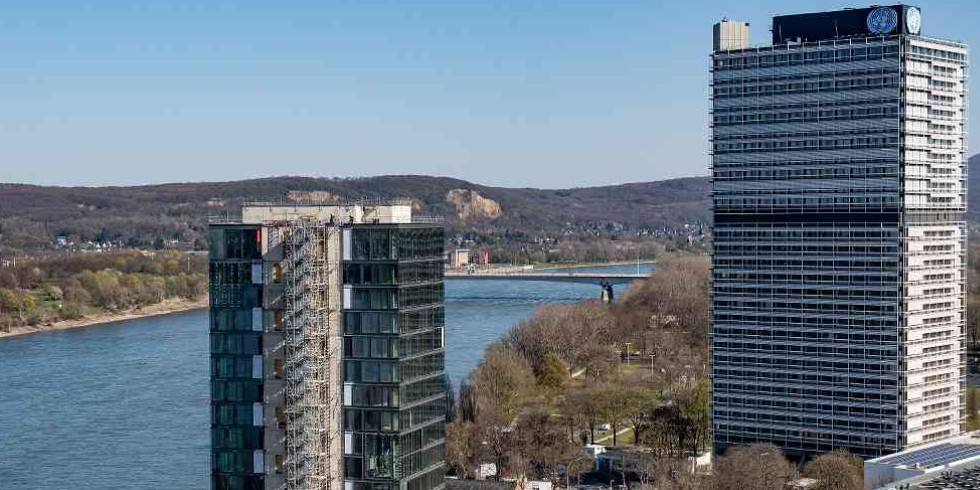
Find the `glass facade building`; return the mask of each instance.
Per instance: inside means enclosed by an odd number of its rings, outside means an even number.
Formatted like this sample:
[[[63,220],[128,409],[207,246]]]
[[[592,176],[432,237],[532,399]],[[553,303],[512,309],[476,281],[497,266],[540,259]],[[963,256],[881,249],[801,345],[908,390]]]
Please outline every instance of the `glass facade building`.
[[[443,488],[445,407],[443,269],[444,230],[440,222],[412,217],[408,205],[313,205],[279,206],[257,204],[245,206],[241,222],[211,224],[212,476],[212,488],[342,488],[346,490],[423,490]]]
[[[444,474],[445,375],[444,371],[443,230],[437,227],[413,225],[368,225],[344,231],[350,234],[351,254],[345,254],[344,269],[344,439],[349,442],[344,465],[345,480],[353,490],[417,490],[441,487]]]
[[[261,310],[262,285],[260,276],[253,276],[253,267],[261,267],[261,236],[258,226],[211,227],[209,272],[212,433],[212,488],[263,489],[263,414],[262,323],[253,321]]]
[[[712,56],[712,161],[714,222],[711,345],[713,430],[716,452],[738,443],[773,442],[792,455],[804,457],[841,448],[868,458],[959,434],[965,307],[965,184],[966,46],[918,35],[919,12],[912,7],[896,6],[774,18],[774,45],[717,47]]]

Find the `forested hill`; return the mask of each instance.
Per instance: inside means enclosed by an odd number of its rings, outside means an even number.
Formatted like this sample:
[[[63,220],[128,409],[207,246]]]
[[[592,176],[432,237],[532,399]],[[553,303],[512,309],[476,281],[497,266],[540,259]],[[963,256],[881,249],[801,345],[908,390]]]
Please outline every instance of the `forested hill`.
[[[630,230],[674,230],[709,220],[709,181],[705,177],[560,190],[490,187],[450,178],[419,176],[384,176],[367,178],[341,179],[282,177],[215,183],[184,183],[126,187],[53,187],[0,183],[0,247],[29,250],[48,248],[59,242],[106,242],[136,247],[203,248],[207,239],[204,233],[208,215],[235,214],[244,200],[331,200],[347,198],[412,197],[420,213],[446,216],[450,234],[504,238],[532,241],[570,235],[608,235]]]
[[[131,247],[201,249],[206,245],[205,229],[208,216],[235,214],[244,200],[340,200],[345,198],[412,197],[420,213],[446,216],[449,234],[484,242],[549,243],[567,237],[611,237],[638,232],[666,236],[690,234],[697,224],[710,222],[710,181],[706,176],[652,182],[556,190],[484,186],[453,178],[405,175],[346,179],[280,177],[216,183],[183,183],[126,187],[51,187],[0,183],[0,249],[34,250],[52,248],[61,236],[66,243],[107,242]],[[980,221],[980,154],[970,158],[969,191],[971,221]]]

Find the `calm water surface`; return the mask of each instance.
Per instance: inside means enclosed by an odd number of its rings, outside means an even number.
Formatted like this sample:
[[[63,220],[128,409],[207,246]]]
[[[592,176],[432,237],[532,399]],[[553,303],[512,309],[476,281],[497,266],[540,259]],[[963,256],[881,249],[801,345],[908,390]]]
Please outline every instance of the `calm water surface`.
[[[0,489],[55,489],[100,488],[180,489],[207,488],[209,469],[209,412],[207,312],[202,310],[70,330],[0,339]],[[484,347],[541,304],[597,298],[600,290],[594,285],[557,283],[455,280],[447,282],[447,371],[457,384],[481,358]],[[636,272],[637,266],[604,267],[605,271]]]

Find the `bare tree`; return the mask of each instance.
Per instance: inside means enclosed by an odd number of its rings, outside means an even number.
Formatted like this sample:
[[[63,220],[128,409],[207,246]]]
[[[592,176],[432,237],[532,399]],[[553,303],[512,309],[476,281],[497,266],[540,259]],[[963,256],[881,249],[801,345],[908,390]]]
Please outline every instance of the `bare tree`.
[[[456,396],[457,394],[455,388],[449,375],[447,373],[444,378],[446,397],[446,422],[453,422],[457,417],[459,413],[458,401]]]
[[[512,419],[501,412],[498,407],[493,406],[481,411],[476,426],[476,436],[480,442],[480,450],[478,457],[492,460],[496,468],[495,480],[499,480],[503,469],[507,463],[514,444],[513,433],[510,423]]]
[[[484,411],[495,412],[506,417],[513,417],[516,413],[521,397],[527,394],[529,388],[534,387],[534,378],[530,367],[523,357],[500,344],[492,344],[487,350],[484,358],[477,366],[471,374],[470,381],[474,394],[475,408],[475,419],[479,422]]]
[[[713,485],[714,490],[784,490],[787,483],[796,478],[797,473],[794,467],[785,457],[780,449],[774,445],[766,443],[756,443],[746,446],[738,446],[729,448],[722,456],[718,458],[714,466]]]
[[[817,456],[804,467],[803,474],[808,477],[813,478],[819,481],[817,490],[860,490],[864,489],[863,472],[863,462],[861,458],[852,456],[842,449],[834,452]]]
[[[476,443],[476,428],[472,422],[459,420],[445,424],[446,460],[449,469],[461,478],[467,478],[471,476],[471,469],[475,466]]]
[[[625,468],[639,480],[641,488],[653,488],[659,490],[677,490],[681,489],[694,490],[699,490],[703,488],[702,483],[698,477],[690,471],[686,458],[673,456],[662,456],[648,450],[633,450],[625,453],[623,463]]]
[[[688,445],[684,448],[696,452],[707,447],[709,443],[710,405],[710,390],[706,379],[683,391],[681,396],[676,399],[679,407],[682,421],[688,428],[686,441]]]
[[[475,396],[472,387],[468,381],[465,379],[460,383],[458,400],[456,405],[458,413],[458,418],[465,421],[474,421],[475,415]]]
[[[589,444],[595,444],[595,431],[600,422],[601,416],[599,398],[596,390],[587,388],[583,388],[568,394],[565,399],[566,413],[576,413],[584,423],[585,427],[589,430]]]
[[[649,451],[639,450],[633,450],[629,451],[625,451],[623,455],[623,466],[625,470],[633,474],[640,482],[641,488],[645,488],[656,476],[657,472],[656,463],[657,456],[653,453]]]
[[[492,459],[496,465],[498,479],[512,449],[513,443],[513,424],[523,398],[534,385],[534,378],[530,367],[525,359],[519,354],[498,343],[488,347],[484,358],[473,371],[470,377],[473,405],[473,414],[477,435],[480,439],[484,455]]]
[[[554,480],[557,476],[558,465],[566,460],[566,456],[576,448],[557,419],[553,417],[549,410],[537,409],[520,414],[514,429],[514,434],[516,457],[527,474],[532,475],[536,478]]]
[[[581,475],[589,471],[593,468],[594,462],[592,455],[580,447],[572,447],[564,456],[563,463],[565,467],[566,488],[570,488],[570,478],[574,477],[577,484],[581,482]]]
[[[627,422],[633,431],[634,437],[634,445],[641,445],[643,441],[641,437],[644,429],[648,427],[646,423],[648,415],[655,409],[659,402],[654,392],[642,387],[625,390],[623,394],[625,398],[626,410],[624,417]]]
[[[686,459],[681,457],[670,457],[658,456],[653,460],[654,468],[654,474],[653,487],[658,490],[701,490],[705,488],[704,483],[699,477],[691,472]]]
[[[569,375],[569,371],[563,360],[557,354],[549,353],[545,355],[540,364],[535,367],[534,372],[539,386],[552,393],[560,392],[565,386],[568,381]]]
[[[704,348],[707,344],[707,332],[709,324],[709,290],[710,270],[708,261],[703,256],[674,256],[652,272],[650,280],[639,283],[628,291],[623,300],[615,309],[618,324],[634,333],[652,328],[671,329],[685,333],[686,343]]]
[[[629,390],[618,386],[613,386],[598,391],[600,413],[603,418],[610,424],[612,432],[612,445],[616,446],[618,442],[618,431],[624,421],[630,415],[632,408],[632,401]]]
[[[611,318],[606,308],[596,302],[583,302],[572,305],[546,305],[538,308],[532,317],[521,321],[508,332],[503,341],[506,346],[521,354],[529,363],[537,374],[549,355],[554,356],[571,367],[585,366],[594,345],[604,346],[609,343],[608,334]]]
[[[970,418],[976,418],[978,414],[978,409],[980,409],[980,400],[978,400],[978,394],[976,389],[969,385],[966,389],[966,402],[967,416]]]

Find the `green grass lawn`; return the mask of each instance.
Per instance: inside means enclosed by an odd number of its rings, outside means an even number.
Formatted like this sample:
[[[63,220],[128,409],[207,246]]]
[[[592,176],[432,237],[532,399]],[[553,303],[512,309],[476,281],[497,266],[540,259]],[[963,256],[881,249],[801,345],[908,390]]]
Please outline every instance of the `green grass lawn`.
[[[632,360],[629,364],[621,363],[619,368],[621,374],[626,374],[631,373],[641,368],[640,360]]]
[[[620,434],[616,437],[617,446],[625,446],[632,445],[634,440],[633,431],[630,429],[625,432],[621,432],[627,427],[620,427]],[[612,431],[608,431],[596,430],[595,436],[596,444],[607,446],[612,446]]]

